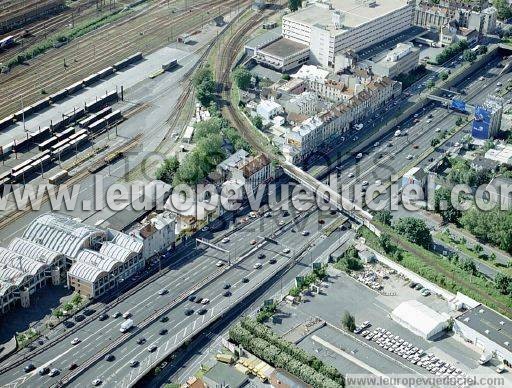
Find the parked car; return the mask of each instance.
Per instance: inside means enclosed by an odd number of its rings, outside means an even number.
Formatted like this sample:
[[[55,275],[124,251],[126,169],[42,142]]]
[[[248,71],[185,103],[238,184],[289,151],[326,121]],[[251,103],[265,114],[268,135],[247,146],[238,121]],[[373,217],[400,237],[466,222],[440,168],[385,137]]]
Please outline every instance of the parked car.
[[[27,373],[33,371],[35,368],[34,364],[30,363],[28,364],[24,367],[24,371]]]

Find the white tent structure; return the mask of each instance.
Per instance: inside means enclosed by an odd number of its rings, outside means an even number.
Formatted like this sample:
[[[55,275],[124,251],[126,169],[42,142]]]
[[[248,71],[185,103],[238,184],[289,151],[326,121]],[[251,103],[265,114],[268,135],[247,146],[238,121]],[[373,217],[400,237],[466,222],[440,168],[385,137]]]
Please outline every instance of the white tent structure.
[[[448,325],[448,318],[435,311],[416,300],[409,300],[402,303],[394,309],[391,315],[392,319],[399,323],[406,328],[416,334],[426,339],[430,339],[439,333],[445,330]]]

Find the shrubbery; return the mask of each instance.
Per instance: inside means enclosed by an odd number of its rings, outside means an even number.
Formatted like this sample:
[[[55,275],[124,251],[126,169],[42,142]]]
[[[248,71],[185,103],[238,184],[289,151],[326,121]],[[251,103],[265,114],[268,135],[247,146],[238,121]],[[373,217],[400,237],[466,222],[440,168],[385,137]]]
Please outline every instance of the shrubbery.
[[[324,363],[314,356],[309,354],[295,345],[283,339],[266,326],[250,318],[245,318],[240,322],[229,330],[229,336],[232,341],[237,343],[253,354],[277,368],[281,368],[296,376],[316,388],[332,388],[345,386],[344,376],[335,368]]]
[[[468,44],[466,40],[462,40],[455,43],[454,43],[447,47],[440,53],[436,56],[435,61],[438,65],[442,64],[450,59],[456,55],[460,54],[461,53],[468,48]]]

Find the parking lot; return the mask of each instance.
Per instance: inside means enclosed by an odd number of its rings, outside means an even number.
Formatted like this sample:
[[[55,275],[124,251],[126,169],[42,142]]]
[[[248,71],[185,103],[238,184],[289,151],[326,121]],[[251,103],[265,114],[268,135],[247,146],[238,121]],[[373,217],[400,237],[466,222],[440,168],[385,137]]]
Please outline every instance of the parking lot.
[[[367,265],[365,270],[374,272],[383,288],[376,291],[356,278],[331,268],[324,294],[307,295],[301,304],[293,305],[282,303],[274,321],[270,324],[275,331],[284,336],[303,323],[316,317],[325,321],[327,325],[317,330],[312,330],[297,344],[325,361],[332,364],[349,375],[380,372],[387,375],[409,374],[460,377],[484,374],[498,377],[492,366],[482,366],[478,364],[479,353],[466,345],[459,339],[448,334],[431,341],[421,338],[391,319],[391,311],[404,301],[416,299],[440,313],[449,313],[450,309],[446,301],[434,295],[423,296],[420,291],[410,287],[409,281],[377,264]],[[370,324],[358,334],[349,334],[342,328],[341,319],[346,310],[355,316],[356,325],[360,326],[365,320]],[[322,344],[321,340],[326,341],[341,353],[336,352]],[[358,360],[350,360],[351,356]]]

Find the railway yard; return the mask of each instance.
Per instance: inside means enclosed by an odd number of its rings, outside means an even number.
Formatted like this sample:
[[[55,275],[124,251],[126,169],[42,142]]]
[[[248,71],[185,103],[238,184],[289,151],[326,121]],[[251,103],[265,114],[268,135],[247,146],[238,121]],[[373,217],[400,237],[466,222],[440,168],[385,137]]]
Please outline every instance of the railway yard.
[[[57,49],[51,49],[51,61],[46,53],[28,62],[26,66],[16,66],[7,74],[0,74],[1,87],[0,94],[0,116],[5,117],[34,102],[63,88],[137,52],[141,52],[145,55],[165,45],[175,41],[178,36],[184,33],[195,33],[201,30],[201,26],[216,17],[242,8],[247,3],[239,0],[213,2],[201,0],[191,3],[181,1],[175,2],[160,1],[143,4],[134,8],[127,17],[98,29]]]

